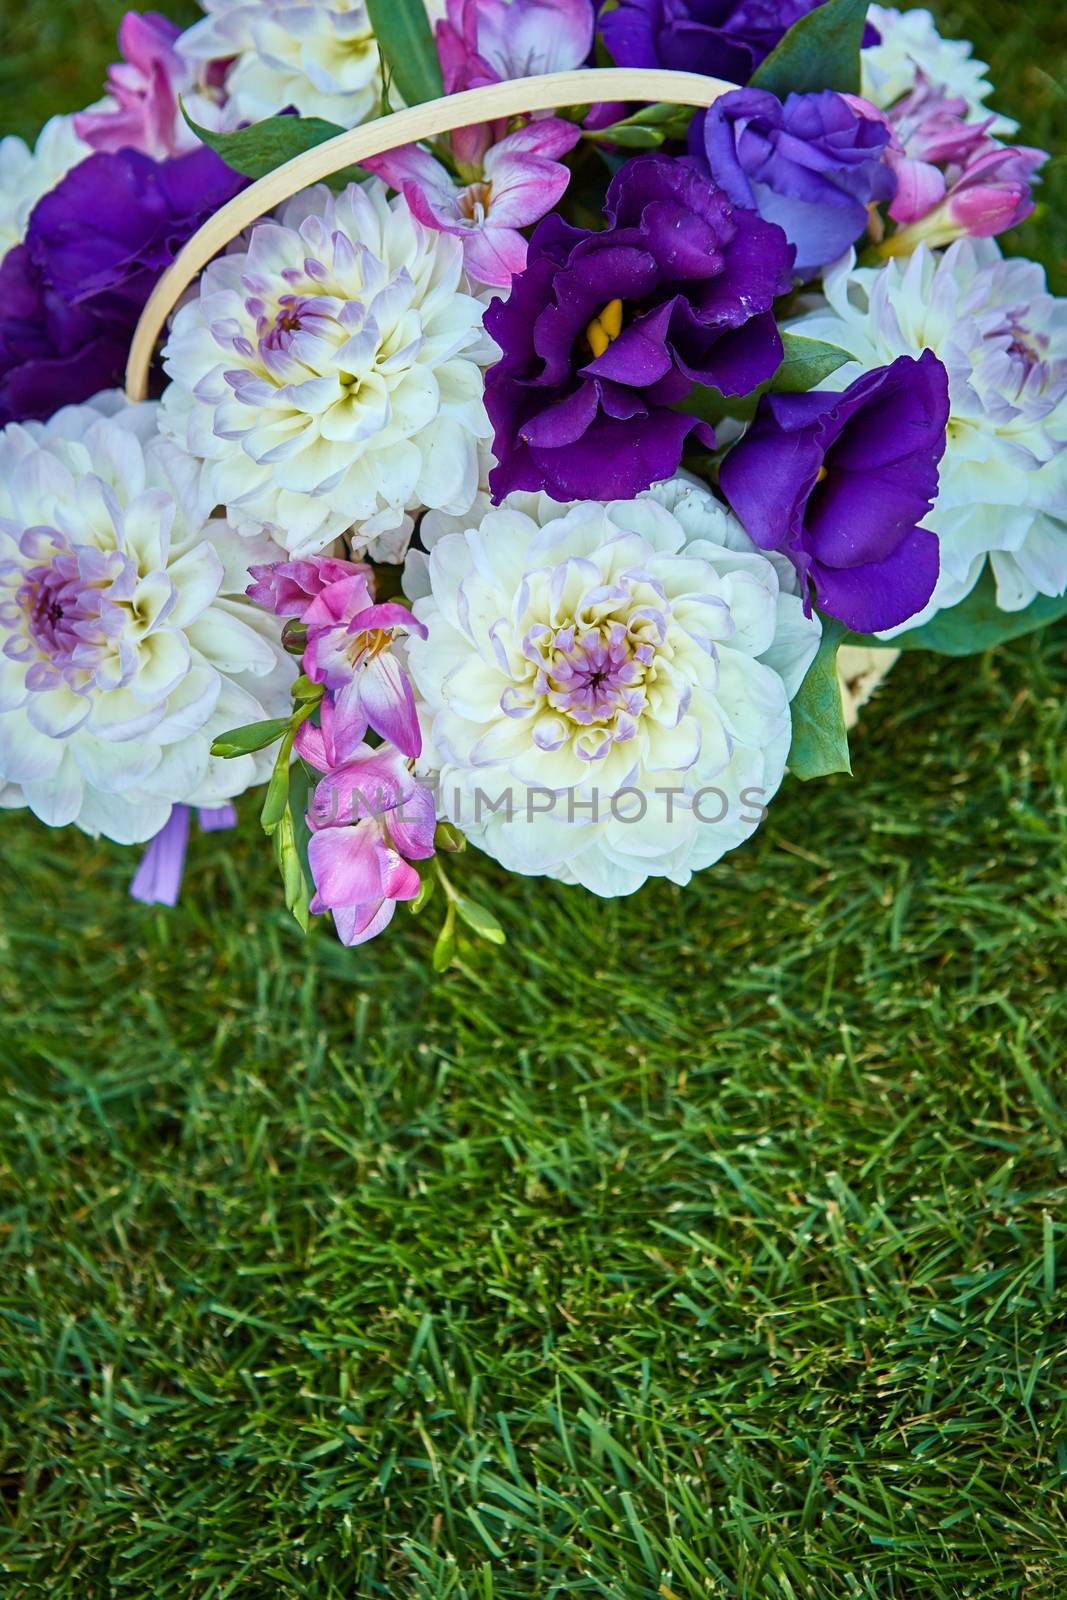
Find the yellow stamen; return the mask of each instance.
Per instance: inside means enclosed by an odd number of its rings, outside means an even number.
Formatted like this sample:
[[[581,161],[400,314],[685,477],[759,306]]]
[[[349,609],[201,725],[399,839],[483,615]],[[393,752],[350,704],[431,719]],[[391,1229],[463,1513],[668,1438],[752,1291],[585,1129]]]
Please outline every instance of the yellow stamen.
[[[623,314],[623,301],[617,298],[607,303],[596,316],[591,320],[586,329],[586,337],[595,359],[599,358],[607,349],[611,342],[618,337],[622,330]]]
[[[828,475],[827,468],[824,466],[820,466],[816,482],[818,484],[824,481]]]

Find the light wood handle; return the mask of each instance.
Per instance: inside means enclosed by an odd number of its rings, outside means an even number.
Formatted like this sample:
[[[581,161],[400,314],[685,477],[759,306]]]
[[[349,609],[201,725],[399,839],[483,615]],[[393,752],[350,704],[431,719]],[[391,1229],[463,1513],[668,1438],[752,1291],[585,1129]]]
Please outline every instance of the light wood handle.
[[[143,311],[132,342],[126,373],[126,393],[134,401],[146,398],[151,360],[167,319],[203,268],[256,220],[299,192],[339,171],[396,148],[445,134],[460,128],[535,111],[606,102],[664,102],[704,109],[736,85],[698,74],[661,69],[585,68],[491,84],[400,111],[345,132],[304,152],[245,188],[207,221],[187,243],[158,282]]]

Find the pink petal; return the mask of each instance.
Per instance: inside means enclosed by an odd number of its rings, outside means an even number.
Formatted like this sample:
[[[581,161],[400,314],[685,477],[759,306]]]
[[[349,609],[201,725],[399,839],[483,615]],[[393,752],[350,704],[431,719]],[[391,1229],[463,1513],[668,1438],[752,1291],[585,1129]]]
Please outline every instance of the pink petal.
[[[394,656],[384,652],[372,660],[362,671],[360,681],[360,695],[363,713],[374,730],[409,757],[420,755],[422,742],[413,693],[409,679]]]
[[[495,149],[486,161],[486,172],[492,183],[489,207],[489,221],[492,226],[523,226],[539,219],[554,206],[566,189],[570,179],[570,171],[566,166],[534,156],[506,155],[491,164]]]
[[[944,197],[946,189],[944,177],[934,165],[890,152],[887,158],[898,179],[897,193],[889,208],[889,215],[895,221],[903,225],[915,222],[926,216]]]
[[[323,907],[352,906],[383,898],[383,852],[379,825],[373,821],[365,820],[353,826],[329,827],[312,834],[308,849],[308,858],[317,892],[317,900]]]
[[[386,898],[396,901],[414,899],[420,888],[420,880],[418,872],[404,860],[396,850],[384,847],[381,854],[383,885]]]
[[[331,626],[340,622],[347,622],[351,617],[371,604],[372,599],[365,575],[360,573],[327,585],[312,601],[301,620],[310,626],[319,625]]]
[[[395,909],[395,900],[383,900],[362,906],[335,908],[334,913],[334,923],[339,940],[346,946],[351,947],[368,941],[382,931],[392,919]]]
[[[430,790],[421,784],[416,784],[411,795],[406,797],[399,808],[388,817],[388,831],[397,848],[405,858],[412,861],[426,859],[434,855],[434,838],[436,826],[436,811],[434,798]]]
[[[442,231],[456,231],[462,226],[458,211],[459,189],[444,166],[427,150],[417,144],[410,144],[376,157],[368,158],[364,165],[403,195],[415,217],[425,226]]]
[[[294,741],[294,749],[302,759],[322,773],[328,772],[334,764],[327,755],[325,735],[323,729],[308,721],[301,724],[297,731]]]
[[[568,153],[578,142],[581,136],[581,127],[562,118],[548,117],[531,121],[521,128],[505,137],[490,150],[485,162],[486,175],[492,176],[501,157],[526,154],[553,161]]]
[[[525,237],[512,228],[483,227],[464,235],[464,264],[470,276],[490,286],[509,287],[513,277],[525,269],[528,245]]]
[[[330,772],[317,786],[308,813],[309,826],[314,830],[323,830],[338,826],[349,826],[371,817],[380,828],[379,818],[401,806],[414,790],[415,784],[400,753],[389,745],[375,751],[364,745],[342,766]]]
[[[384,630],[401,627],[424,638],[428,637],[428,630],[406,607],[397,602],[385,602],[369,606],[349,619],[348,630],[351,635],[361,631]]]

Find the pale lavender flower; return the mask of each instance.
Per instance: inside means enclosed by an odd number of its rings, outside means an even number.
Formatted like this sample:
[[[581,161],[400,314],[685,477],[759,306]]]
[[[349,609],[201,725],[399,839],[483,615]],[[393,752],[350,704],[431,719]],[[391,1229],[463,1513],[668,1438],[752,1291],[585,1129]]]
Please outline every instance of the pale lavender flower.
[[[189,830],[191,807],[181,804],[174,807],[168,820],[148,844],[129,889],[129,896],[145,904],[177,905],[183,878]],[[197,809],[198,825],[206,833],[231,829],[236,826],[237,814],[231,803],[223,806]]]

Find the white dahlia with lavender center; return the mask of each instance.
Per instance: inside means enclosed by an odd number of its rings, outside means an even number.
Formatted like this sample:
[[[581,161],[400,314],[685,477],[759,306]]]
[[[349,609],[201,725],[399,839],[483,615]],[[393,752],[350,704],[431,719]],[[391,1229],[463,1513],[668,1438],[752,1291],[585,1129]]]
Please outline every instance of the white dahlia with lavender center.
[[[357,545],[406,525],[409,511],[424,506],[461,514],[473,503],[479,476],[478,446],[491,432],[483,401],[483,370],[494,358],[494,348],[482,329],[482,303],[467,290],[460,239],[421,227],[401,197],[389,201],[379,179],[334,196],[325,188],[311,189],[283,209],[277,220],[256,226],[246,250],[220,258],[204,272],[198,297],[179,310],[163,357],[171,383],[163,398],[163,428],[203,462],[211,492],[241,532],[267,531],[292,554],[311,554],[356,525]]]
[[[867,21],[879,33],[879,42],[861,50],[862,96],[881,109],[887,109],[914,91],[920,76],[928,83],[941,87],[951,96],[964,98],[968,106],[967,121],[980,122],[994,115],[993,134],[1000,135],[1014,132],[1019,124],[990,112],[985,102],[993,92],[986,63],[974,57],[970,41],[942,38],[930,11],[923,8],[900,9],[873,4],[868,7]]]
[[[947,368],[951,409],[937,501],[924,523],[940,537],[941,574],[928,607],[904,626],[909,630],[970,594],[988,560],[996,582],[997,605],[1008,612],[1025,608],[1039,595],[1057,596],[1067,588],[1067,301],[1050,295],[1042,267],[1022,258],[1003,258],[994,240],[963,240],[940,254],[922,246],[909,258],[876,269],[856,268],[848,256],[827,272],[824,282],[825,306],[799,319],[794,330],[845,348],[855,358],[823,382],[823,389],[843,390],[858,374],[931,348]]]
[[[702,487],[678,479],[632,501],[561,506],[544,496],[514,495],[469,527],[428,518],[429,560],[410,558],[405,587],[428,637],[405,642],[425,732],[421,771],[437,781],[439,807],[472,841],[513,871],[553,877],[608,897],[631,893],[654,875],[682,884],[753,833],[783,776],[791,734],[790,703],[817,649],[821,625],[805,615],[788,566],[757,553],[733,517]]]
[[[92,153],[74,131],[74,118],[67,116],[55,116],[44,125],[32,149],[19,137],[10,135],[0,139],[0,259],[24,238],[30,215],[39,200],[59,183],[71,168]]]
[[[227,63],[224,85],[230,111],[244,121],[255,122],[292,108],[303,117],[321,117],[349,129],[378,114],[381,101],[382,81],[378,48],[364,0],[204,0],[205,17],[181,35],[177,51],[202,69],[210,63]]]
[[[273,639],[269,620],[244,596],[250,547],[203,507],[196,464],[156,434],[157,405],[128,406],[115,395],[59,412],[48,424],[9,425],[0,435],[0,790],[4,805],[23,804],[52,827],[73,823],[122,843],[144,842],[164,826],[175,802],[215,807],[264,778],[269,758],[247,756],[228,763],[209,756],[212,738],[226,729],[287,712],[294,666]],[[271,554],[264,540],[258,558]]]

